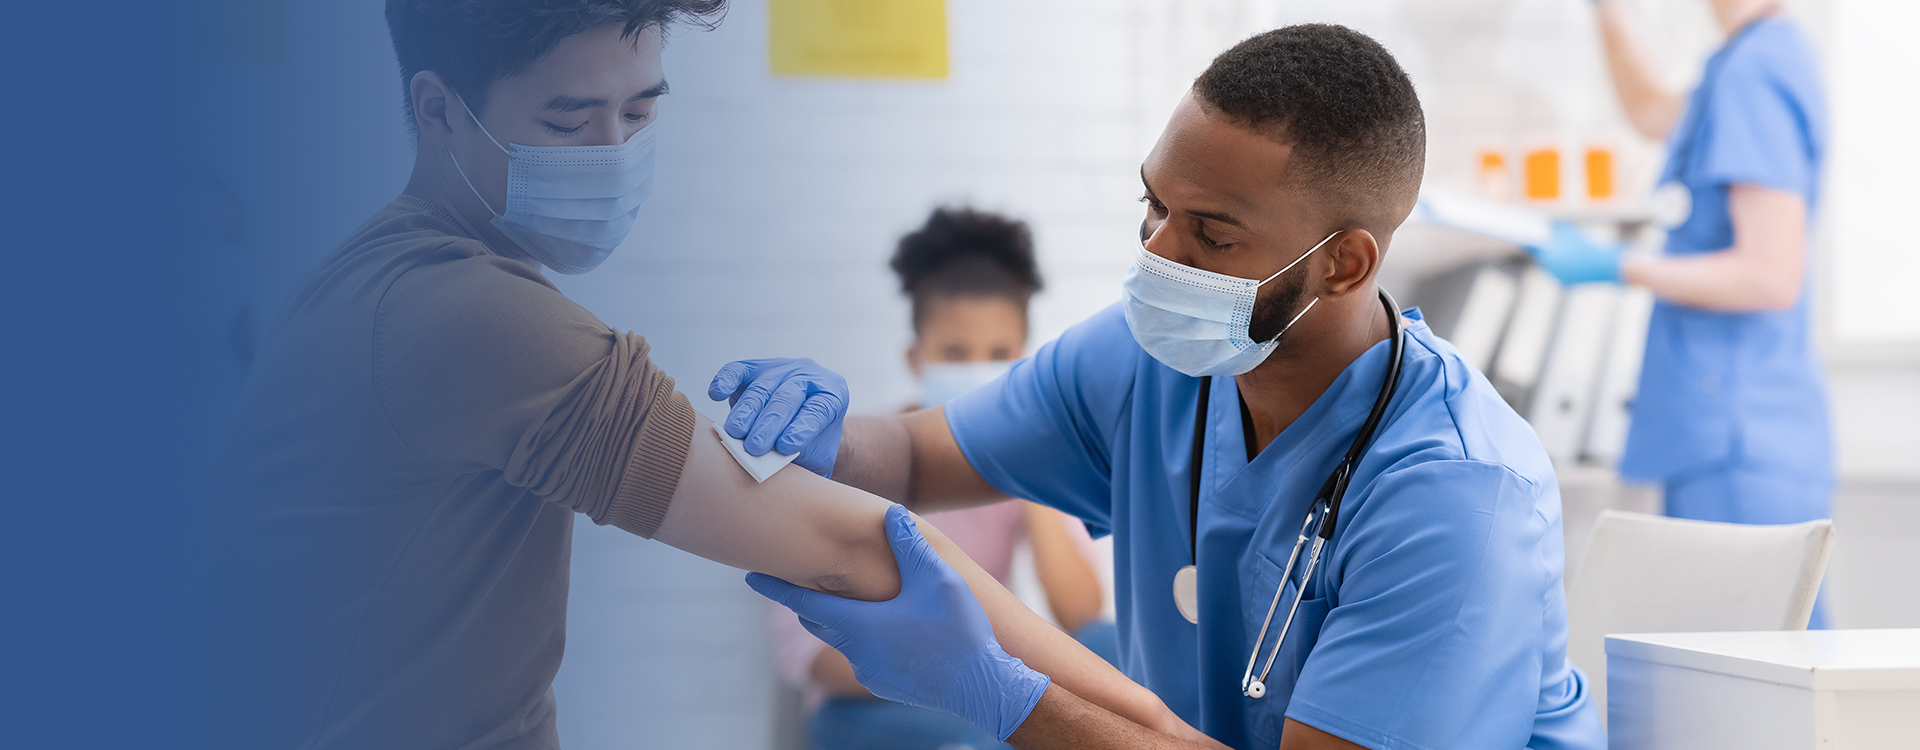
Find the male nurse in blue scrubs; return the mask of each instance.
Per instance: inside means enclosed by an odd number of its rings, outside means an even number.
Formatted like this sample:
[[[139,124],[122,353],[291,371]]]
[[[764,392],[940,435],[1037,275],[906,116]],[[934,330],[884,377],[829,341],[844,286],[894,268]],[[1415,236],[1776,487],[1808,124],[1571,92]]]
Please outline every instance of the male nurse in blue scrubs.
[[[1253,36],[1218,57],[1182,99],[1142,168],[1146,214],[1134,260],[1120,302],[1076,326],[996,381],[938,409],[847,422],[834,477],[926,512],[1023,496],[1080,517],[1096,534],[1114,534],[1122,668],[1203,732],[1234,748],[1601,748],[1605,742],[1581,672],[1567,662],[1560,499],[1553,469],[1533,433],[1475,369],[1410,310],[1399,387],[1348,488],[1335,532],[1311,578],[1281,575],[1316,493],[1359,433],[1387,374],[1393,323],[1374,282],[1393,233],[1413,207],[1424,168],[1424,121],[1414,88],[1388,51],[1346,27],[1304,24]],[[993,692],[1023,668],[1000,653],[964,587],[901,528],[902,595],[889,603],[849,602],[752,575],[753,587],[799,612],[809,627],[849,656],[863,682],[881,696],[919,705],[964,706],[1008,699]],[[1017,747],[1196,747],[1124,724],[1056,686],[1008,708],[1020,725],[1006,740]],[[1259,698],[1243,693],[1243,674],[1276,591],[1282,604],[1259,650],[1263,663],[1298,586],[1307,589]],[[1175,574],[1197,565],[1197,622],[1176,606]],[[1206,425],[1199,466],[1192,465],[1198,415]],[[1189,487],[1198,470],[1197,512]]]
[[[1657,295],[1631,429],[1620,469],[1623,476],[1664,484],[1667,514],[1675,517],[1736,523],[1783,524],[1829,517],[1835,476],[1823,373],[1811,340],[1808,279],[1810,226],[1828,134],[1828,120],[1812,47],[1798,25],[1779,14],[1776,0],[1711,0],[1712,9],[1729,39],[1708,61],[1700,85],[1687,97],[1665,89],[1633,34],[1618,0],[1596,3],[1613,81],[1631,123],[1647,137],[1666,139],[1670,156],[1661,179],[1691,196],[1691,216],[1670,232],[1663,256],[1622,256],[1563,233],[1561,244],[1536,250],[1536,259],[1565,283],[1619,282],[1643,286]],[[1823,610],[1815,609],[1813,627],[1824,626]]]

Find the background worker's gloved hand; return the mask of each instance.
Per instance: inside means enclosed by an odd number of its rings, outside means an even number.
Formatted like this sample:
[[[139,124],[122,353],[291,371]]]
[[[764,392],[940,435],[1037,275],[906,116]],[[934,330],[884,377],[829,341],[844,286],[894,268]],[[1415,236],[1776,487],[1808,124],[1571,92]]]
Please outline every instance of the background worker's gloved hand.
[[[746,452],[757,457],[772,449],[784,455],[799,454],[794,462],[821,476],[830,478],[842,436],[843,421],[850,401],[848,388],[843,377],[808,358],[776,358],[736,361],[721,368],[710,383],[708,394],[713,401],[729,400],[732,408],[722,427],[728,435],[743,441]]]
[[[893,505],[886,515],[886,527],[902,579],[902,592],[891,601],[871,603],[845,599],[808,590],[760,573],[748,574],[747,583],[759,593],[797,612],[804,627],[848,658],[860,683],[875,695],[892,701],[958,715],[1004,741],[1028,717],[1051,681],[1003,651],[984,612],[959,573],[937,555],[903,506]]]
[[[1534,261],[1566,286],[1596,282],[1620,282],[1622,254],[1619,246],[1603,247],[1592,242],[1572,224],[1564,221],[1556,221],[1553,226],[1551,239],[1543,245],[1526,247]]]

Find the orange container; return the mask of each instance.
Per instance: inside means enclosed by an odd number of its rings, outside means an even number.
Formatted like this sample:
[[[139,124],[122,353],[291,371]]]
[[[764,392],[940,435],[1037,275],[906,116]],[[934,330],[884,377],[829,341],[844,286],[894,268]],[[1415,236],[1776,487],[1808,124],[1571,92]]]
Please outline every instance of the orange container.
[[[1506,201],[1512,197],[1512,179],[1509,173],[1506,158],[1501,152],[1493,150],[1484,150],[1479,155],[1479,166],[1478,177],[1479,185],[1484,197],[1497,201]]]
[[[1599,147],[1592,147],[1585,152],[1585,172],[1588,198],[1595,200],[1604,200],[1613,197],[1615,193],[1614,160],[1611,150]]]
[[[1527,153],[1523,159],[1524,189],[1527,198],[1533,200],[1557,200],[1561,194],[1561,168],[1559,151],[1553,149],[1538,149]]]

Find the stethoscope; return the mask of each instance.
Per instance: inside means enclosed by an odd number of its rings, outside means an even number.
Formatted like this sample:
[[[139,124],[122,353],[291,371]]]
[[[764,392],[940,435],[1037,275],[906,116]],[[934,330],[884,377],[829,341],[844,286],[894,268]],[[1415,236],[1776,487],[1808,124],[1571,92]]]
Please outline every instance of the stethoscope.
[[[1254,644],[1242,680],[1242,694],[1258,700],[1266,695],[1266,682],[1324,549],[1335,532],[1342,499],[1355,470],[1372,440],[1397,389],[1405,352],[1405,332],[1398,305],[1386,291],[1378,290],[1379,299],[1386,309],[1392,327],[1390,360],[1374,405],[1346,454],[1317,493],[1307,513]],[[1196,410],[1194,441],[1190,464],[1190,548],[1197,564],[1197,538],[1200,480],[1211,378],[1202,378]],[[1300,560],[1303,548],[1307,549],[1306,564],[1299,587],[1257,678],[1253,672],[1291,573]],[[1191,563],[1175,573],[1174,594],[1176,606],[1188,621],[1198,624],[1197,566]]]

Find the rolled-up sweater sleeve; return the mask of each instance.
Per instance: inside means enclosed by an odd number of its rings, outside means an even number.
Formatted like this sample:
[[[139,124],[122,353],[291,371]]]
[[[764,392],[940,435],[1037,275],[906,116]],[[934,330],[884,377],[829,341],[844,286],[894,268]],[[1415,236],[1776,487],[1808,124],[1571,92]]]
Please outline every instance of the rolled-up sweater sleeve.
[[[689,453],[696,418],[689,401],[674,389],[674,381],[651,362],[644,337],[614,330],[568,299],[526,265],[494,256],[450,252],[444,262],[423,263],[402,275],[380,294],[372,346],[375,391],[397,436],[429,472],[459,474],[498,471],[507,482],[594,520],[651,538],[663,521]]]

